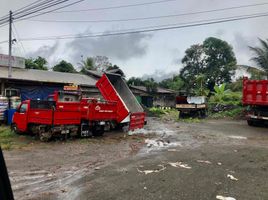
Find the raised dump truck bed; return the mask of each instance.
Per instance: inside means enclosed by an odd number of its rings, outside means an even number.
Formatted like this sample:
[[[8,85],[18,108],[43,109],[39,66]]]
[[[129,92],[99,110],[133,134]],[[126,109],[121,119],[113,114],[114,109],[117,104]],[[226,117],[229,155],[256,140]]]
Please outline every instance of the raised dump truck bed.
[[[117,103],[117,122],[120,123],[129,123],[129,129],[132,130],[136,128],[141,128],[144,126],[145,118],[145,114],[143,109],[136,99],[136,98],[131,91],[124,80],[122,79],[120,75],[112,74],[110,74],[106,73],[108,74],[103,74],[103,76],[97,81],[96,85],[100,91],[104,99],[111,101],[116,101]]]

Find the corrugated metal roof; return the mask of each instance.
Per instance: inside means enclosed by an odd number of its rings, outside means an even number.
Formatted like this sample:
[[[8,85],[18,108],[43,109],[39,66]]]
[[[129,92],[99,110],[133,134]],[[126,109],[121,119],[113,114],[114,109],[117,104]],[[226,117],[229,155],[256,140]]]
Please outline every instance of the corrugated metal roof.
[[[176,92],[172,90],[159,87],[157,87],[157,93],[166,93],[173,94]],[[130,85],[130,88],[134,88],[140,90],[144,92],[147,92],[147,88],[144,86],[138,86]]]
[[[96,81],[97,80],[87,75],[72,73],[66,73],[62,72],[46,71],[40,70],[26,69],[12,68],[12,79],[21,80],[44,82],[59,83],[64,83],[80,85],[91,86],[95,86]],[[8,68],[6,67],[0,67],[0,78],[8,79]]]

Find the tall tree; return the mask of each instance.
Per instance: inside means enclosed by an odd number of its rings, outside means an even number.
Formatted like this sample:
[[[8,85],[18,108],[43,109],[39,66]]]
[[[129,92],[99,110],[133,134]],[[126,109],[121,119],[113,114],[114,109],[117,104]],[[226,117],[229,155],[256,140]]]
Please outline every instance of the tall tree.
[[[26,69],[33,69],[44,70],[48,70],[47,63],[46,59],[42,57],[38,56],[38,57],[34,59],[32,58],[26,59],[25,61],[25,65]]]
[[[67,61],[62,60],[62,61],[53,67],[53,71],[64,72],[72,73],[76,73],[76,71],[71,63],[65,62]]]
[[[146,86],[147,92],[152,93],[156,92],[157,90],[158,83],[156,82],[155,81],[153,78],[149,78],[145,80],[144,83],[145,88]]]
[[[94,64],[95,64],[95,68],[99,71],[106,71],[108,67],[112,65],[110,62],[108,57],[104,56],[95,56],[94,58],[93,56]]]
[[[184,84],[183,80],[181,79],[179,75],[175,75],[171,78],[165,79],[159,83],[159,86],[166,88],[171,89],[175,91],[179,91],[181,88],[182,90],[182,88]]]
[[[235,67],[237,63],[235,55],[231,46],[225,41],[212,37],[206,39],[203,43],[204,52],[206,56],[205,59],[206,66],[205,70],[207,78],[207,85],[210,90],[214,89],[215,84],[219,85],[223,83],[227,83],[231,82],[231,79],[234,74],[236,67]]]
[[[210,37],[205,40],[202,45],[198,44],[199,45],[194,45],[187,49],[185,53],[186,54],[182,60],[184,66],[180,73],[180,76],[184,81],[187,89],[196,89],[197,85],[198,75],[202,74],[204,80],[204,85],[211,91],[213,91],[215,85],[219,85],[226,82],[227,83],[231,81],[231,78],[234,73],[235,68],[236,64],[236,59],[233,51],[231,46],[226,42],[222,40],[216,38]]]
[[[87,57],[87,58],[80,63],[80,64],[82,68],[80,72],[85,74],[86,72],[86,70],[96,70],[95,66],[94,65],[94,59],[91,57]]]
[[[264,71],[268,79],[268,42],[267,38],[266,41],[259,38],[260,46],[261,47],[249,47],[250,49],[254,54],[255,56],[250,60],[253,60],[257,65],[259,67]]]
[[[130,85],[140,86],[144,86],[144,81],[140,78],[136,77],[132,77],[128,79],[127,84]]]

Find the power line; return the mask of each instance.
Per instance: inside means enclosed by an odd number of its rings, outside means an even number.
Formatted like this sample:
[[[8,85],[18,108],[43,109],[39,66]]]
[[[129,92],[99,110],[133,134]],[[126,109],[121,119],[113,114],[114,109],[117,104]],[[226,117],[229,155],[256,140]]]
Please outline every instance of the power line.
[[[38,7],[33,10],[31,10],[26,13],[21,13],[23,14],[18,17],[15,17],[15,19],[19,19],[23,17],[25,17],[29,15],[33,14],[37,12],[48,8],[53,7],[59,4],[64,3],[70,0],[58,0],[54,2],[49,2],[49,4],[47,5],[43,5],[40,7]]]
[[[21,40],[20,39],[19,33],[18,32],[16,28],[14,23],[13,22],[13,27],[15,34],[17,38],[18,43],[20,44],[24,53],[24,56],[26,56],[26,51]]]
[[[14,17],[15,22],[16,21],[24,19],[27,19],[38,16],[49,13],[53,11],[61,9],[81,2],[86,0],[79,0],[74,2],[57,8],[52,10],[49,10],[45,12],[36,14],[37,15],[31,15],[38,12],[39,11],[50,8],[55,6],[66,2],[70,0],[59,0],[55,1],[47,0],[44,3],[46,4],[39,5],[29,9],[27,11],[25,10],[20,14],[18,15],[20,16]],[[6,25],[7,21],[3,21],[5,22],[0,23],[0,25]],[[15,12],[14,16],[16,14]],[[28,16],[30,17],[27,17]]]
[[[94,8],[84,9],[74,10],[58,11],[52,13],[61,13],[74,12],[78,12],[93,11],[106,10],[115,9],[131,7],[142,6],[148,5],[157,4],[168,2],[176,1],[178,0],[163,0],[159,1],[154,1],[142,3],[130,4],[124,5],[112,6],[108,7]]]
[[[127,31],[121,30],[121,32],[114,32],[98,34],[84,34],[64,36],[52,36],[46,37],[26,38],[20,40],[23,41],[30,41],[51,40],[69,39],[82,38],[99,37],[110,36],[125,35],[129,34],[133,34],[151,32],[166,30],[179,29],[184,28],[201,26],[215,24],[237,21],[256,18],[264,17],[268,16],[268,13],[258,13],[260,14],[248,15],[244,15],[236,16],[225,18],[206,20],[202,20],[191,22],[191,24],[187,23],[174,25],[174,26],[165,25],[159,26],[155,26],[154,28],[142,27],[144,28],[140,30],[138,29],[133,29],[133,31]],[[6,43],[8,41],[2,41],[0,44],[2,43]]]
[[[168,15],[157,16],[145,17],[136,18],[120,19],[114,19],[96,20],[28,20],[31,21],[44,22],[63,23],[94,23],[113,22],[118,22],[133,21],[148,20],[166,18],[177,17],[182,16],[186,16],[191,15],[208,13],[222,11],[238,9],[242,8],[258,6],[263,5],[268,5],[268,2],[266,3],[252,4],[246,5],[229,7],[218,9],[209,10],[193,12],[188,13],[184,13]]]
[[[29,17],[20,19],[20,20],[24,20],[35,17],[46,14],[50,13],[57,10],[71,6],[84,1],[86,0],[79,0],[77,1],[76,1],[72,3],[59,7],[52,10],[47,11],[45,12],[39,13],[35,15],[33,15]],[[67,1],[69,0],[64,0]]]
[[[47,6],[50,5],[48,6],[54,5],[52,4],[60,1],[62,0],[44,0],[46,1],[42,1],[36,5],[30,4],[26,6],[25,7],[24,5],[25,9],[17,9],[21,11],[17,12],[13,12],[13,18],[14,20],[14,16],[26,14],[29,14],[30,10],[32,12],[36,11],[37,7],[38,9],[42,9],[46,8],[43,6]],[[9,17],[2,17],[1,20],[0,24],[4,24],[8,19],[9,21]]]
[[[30,11],[28,10],[33,9],[39,6],[42,6],[48,3],[55,1],[56,0],[45,0],[41,1],[36,1],[21,8],[16,10],[13,12],[13,16],[17,15],[23,12]],[[8,19],[9,15],[4,15],[6,16],[3,16],[0,20],[1,21]]]

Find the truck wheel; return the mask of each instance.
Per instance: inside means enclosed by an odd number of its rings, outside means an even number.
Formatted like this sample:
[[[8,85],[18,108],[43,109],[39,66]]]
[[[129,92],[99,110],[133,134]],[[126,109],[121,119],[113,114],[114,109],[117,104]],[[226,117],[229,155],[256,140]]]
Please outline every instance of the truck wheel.
[[[251,126],[255,126],[255,122],[252,120],[247,120],[248,125]]]
[[[14,123],[12,124],[11,125],[11,131],[16,134],[19,134],[19,132],[16,124]]]
[[[44,142],[48,142],[52,137],[52,133],[50,132],[41,132],[40,134],[39,132],[39,137],[40,141]]]
[[[104,126],[95,126],[93,130],[93,136],[98,137],[103,135],[104,133]]]

